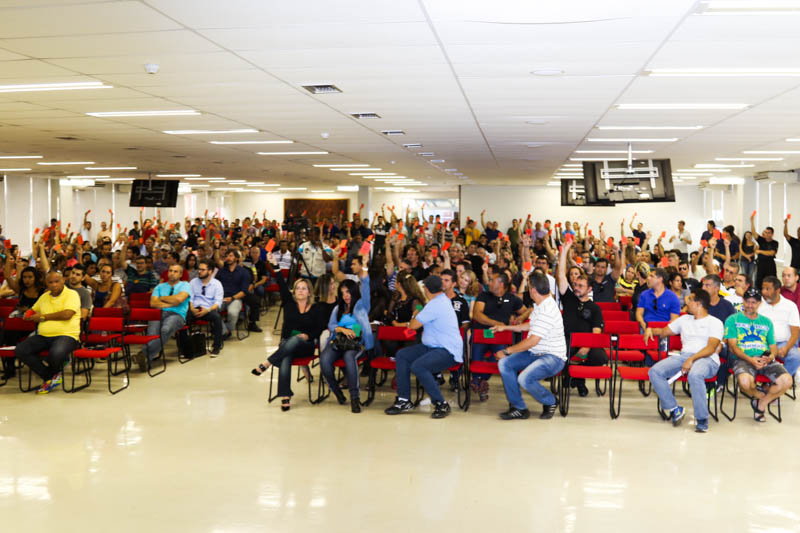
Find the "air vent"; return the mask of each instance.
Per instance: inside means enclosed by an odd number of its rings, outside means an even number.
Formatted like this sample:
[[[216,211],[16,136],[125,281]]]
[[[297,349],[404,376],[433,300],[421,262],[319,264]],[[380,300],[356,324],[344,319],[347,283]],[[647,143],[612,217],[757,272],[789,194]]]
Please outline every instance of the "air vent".
[[[77,141],[82,139],[79,139],[79,138],[71,136],[59,136],[55,138],[57,139],[67,141]]]
[[[420,143],[410,143],[408,144],[403,144],[403,147],[407,149],[411,149],[414,148],[414,149],[418,148],[422,148],[423,145]]]
[[[371,112],[368,112],[364,113],[351,113],[351,116],[358,119],[373,119],[382,118],[377,113]]]
[[[388,136],[401,135],[405,135],[405,132],[402,130],[382,130],[381,133]]]
[[[435,154],[432,152],[419,152],[418,155],[424,157],[433,157]]]
[[[330,84],[322,84],[320,85],[303,85],[302,87],[309,92],[313,94],[324,94],[339,93],[343,92],[339,88],[334,85]]]

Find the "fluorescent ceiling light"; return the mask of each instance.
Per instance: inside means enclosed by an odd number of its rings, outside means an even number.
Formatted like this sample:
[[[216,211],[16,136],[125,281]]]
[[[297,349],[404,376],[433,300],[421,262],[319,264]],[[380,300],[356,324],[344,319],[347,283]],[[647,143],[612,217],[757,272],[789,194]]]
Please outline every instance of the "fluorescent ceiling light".
[[[435,153],[431,152],[420,152],[416,155],[418,155],[422,157],[434,157],[435,155]]]
[[[582,164],[568,163],[564,164],[563,163],[562,167],[582,167]]]
[[[314,193],[332,193],[335,191],[331,190],[312,190],[309,192]]]
[[[722,158],[718,157],[714,159],[717,161],[781,161],[785,158],[777,157],[752,158]]]
[[[602,154],[606,153],[611,154],[625,154],[630,153],[626,150],[577,150],[573,153],[580,154]],[[632,153],[647,154],[653,153],[653,150],[633,150]]]
[[[756,166],[753,164],[729,164],[713,163],[711,164],[696,164],[695,168],[717,169],[722,168],[750,168]]]
[[[103,89],[109,89],[113,87],[98,81],[90,82],[55,83],[37,84],[0,85],[0,93],[26,92],[49,91],[74,90]]]
[[[201,175],[199,174],[158,174],[155,176],[163,178],[184,178],[201,177]]]
[[[226,182],[228,181],[227,178],[186,178],[189,179],[205,179],[210,182]]]
[[[627,161],[627,158],[609,158],[587,157],[571,157],[569,161]]]
[[[135,170],[138,168],[136,167],[103,167],[96,167],[88,166],[90,167],[85,167],[85,169],[90,170]]]
[[[728,177],[709,177],[709,185],[739,185],[744,184],[745,180],[741,177],[726,176]]]
[[[0,160],[11,159],[40,159],[44,156],[38,155],[27,155],[25,156],[0,156]]]
[[[601,130],[698,130],[703,128],[703,126],[597,126],[596,129]]]
[[[37,162],[37,165],[48,166],[74,165],[92,165],[96,163],[92,161],[83,161],[81,162]]]
[[[559,181],[548,181],[546,185],[546,186],[555,187],[559,187],[561,186],[561,182]]]
[[[358,192],[359,190],[359,186],[357,185],[339,185],[341,186],[337,186],[337,190],[343,192]]]
[[[253,129],[242,129],[220,130],[203,130],[189,129],[187,130],[165,130],[162,132],[166,134],[177,135],[183,135],[206,134],[226,134],[249,133],[259,133],[259,130]]]
[[[380,171],[383,169],[377,167],[367,168],[345,167],[347,168],[333,168],[327,169],[334,172],[341,172],[362,171]]]
[[[212,186],[208,184],[207,184],[192,184],[191,187],[194,188],[208,188]]]
[[[62,179],[58,181],[61,184],[65,184],[73,186],[82,187],[90,187],[95,185],[95,179]]]
[[[83,178],[89,179],[106,178],[110,178],[110,176],[108,175],[68,175],[67,178],[72,179],[85,179]]]
[[[104,182],[121,182],[125,181],[125,182],[134,180],[134,178],[130,177],[132,178],[104,178],[98,179],[95,181]]]
[[[678,138],[587,138],[586,140],[589,142],[674,142],[678,140]]]
[[[796,14],[800,13],[800,3],[796,0],[770,0],[752,1],[730,0],[710,0],[702,2],[703,6],[697,14],[702,15],[765,15],[788,14]]]
[[[783,155],[787,155],[800,154],[800,150],[781,150],[777,151],[763,150],[750,150],[748,151],[743,151],[742,154],[768,154]]]
[[[692,168],[688,169],[679,169],[674,173],[689,173],[693,175],[695,175],[698,170],[697,168]],[[726,168],[715,168],[710,170],[712,173],[727,172],[731,172],[731,170]]]
[[[531,70],[531,74],[539,76],[559,76],[564,75],[565,71],[561,69],[551,68],[543,68],[532,71]]]
[[[282,188],[278,188],[278,190],[285,191],[294,191],[307,190],[307,188],[303,187],[286,187]]]
[[[235,184],[241,184],[248,183],[247,180],[229,180],[228,183]]]
[[[711,176],[715,174],[708,172],[673,172],[672,175],[675,176],[685,177],[688,176]]]
[[[453,168],[449,169],[444,169],[445,172],[455,172],[459,169]]]
[[[370,167],[370,164],[313,164],[312,167],[323,168],[330,168],[341,167],[345,168],[362,167]]]
[[[800,138],[788,138],[787,137],[786,142],[800,142]]]
[[[381,174],[377,174],[375,175],[366,175],[362,176],[362,178],[367,179],[382,180],[380,179],[403,179],[408,178],[405,176],[401,176],[391,175],[387,178],[388,177],[381,177],[385,175]]]
[[[0,168],[0,172],[14,172],[25,171],[29,171],[32,169],[30,168]]]
[[[247,184],[247,186],[263,186],[264,182],[256,181],[255,182],[251,181],[250,182],[246,182]]]
[[[429,161],[432,163],[443,163],[446,161],[443,159],[439,159],[433,160],[433,159]]]
[[[215,178],[195,177],[190,177],[185,179],[188,181],[215,181],[224,180],[227,178]]]
[[[296,151],[294,152],[257,152],[258,155],[325,155],[330,153],[326,151]]]
[[[292,144],[295,142],[291,140],[271,140],[269,141],[209,141],[210,144],[221,145],[250,145],[273,144]]]
[[[677,69],[654,69],[647,71],[648,76],[661,77],[788,77],[793,77],[800,76],[800,68],[679,68]]]
[[[142,117],[165,116],[193,116],[200,115],[200,113],[194,110],[189,109],[187,110],[163,110],[159,111],[155,110],[147,111],[121,111],[99,112],[86,113],[86,115],[100,118],[111,117]]]
[[[361,172],[352,172],[348,174],[354,176],[394,176],[397,174],[395,173],[383,173]]]
[[[659,103],[643,104],[619,104],[615,107],[620,110],[740,110],[749,107],[749,104],[739,103]]]

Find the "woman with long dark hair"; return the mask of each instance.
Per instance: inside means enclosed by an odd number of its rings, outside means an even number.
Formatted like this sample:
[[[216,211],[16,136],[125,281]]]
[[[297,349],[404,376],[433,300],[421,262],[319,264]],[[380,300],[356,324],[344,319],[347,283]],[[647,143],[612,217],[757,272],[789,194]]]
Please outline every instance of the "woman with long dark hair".
[[[335,377],[333,363],[340,359],[344,359],[352,413],[360,413],[358,358],[364,351],[373,349],[374,341],[369,320],[370,304],[370,280],[367,267],[365,265],[360,272],[361,286],[355,281],[348,279],[341,282],[338,289],[337,304],[330,316],[328,326],[331,335],[331,339],[321,355],[320,360],[323,377],[340,404],[345,404],[347,400],[340,388]],[[366,257],[362,264],[367,262]]]

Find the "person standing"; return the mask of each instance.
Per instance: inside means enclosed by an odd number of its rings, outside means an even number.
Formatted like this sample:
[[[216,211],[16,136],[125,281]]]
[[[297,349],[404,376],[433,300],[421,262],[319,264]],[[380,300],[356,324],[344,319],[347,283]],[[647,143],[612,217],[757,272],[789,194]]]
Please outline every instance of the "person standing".
[[[789,218],[788,217],[784,219],[784,225],[783,234],[789,245],[792,253],[790,263],[791,267],[797,271],[800,267],[800,238],[791,237],[788,227]],[[797,228],[797,236],[800,237],[800,227]]]
[[[410,401],[411,389],[410,375],[413,372],[431,398],[434,408],[432,418],[444,418],[450,414],[451,408],[441,393],[435,376],[463,361],[463,343],[455,310],[443,288],[442,280],[439,276],[431,275],[423,281],[428,302],[422,310],[411,320],[409,328],[415,330],[423,328],[421,343],[400,349],[396,354],[398,394],[393,405],[385,410],[386,414],[393,415],[411,411],[415,405]]]
[[[705,290],[697,289],[687,297],[687,306],[689,314],[681,316],[662,328],[646,328],[643,341],[648,342],[655,337],[666,337],[677,334],[681,335],[682,347],[680,354],[670,356],[657,362],[648,372],[650,381],[660,400],[663,408],[668,414],[674,426],[679,426],[685,415],[685,409],[677,403],[668,380],[680,372],[687,377],[693,402],[697,432],[708,432],[708,410],[705,380],[713,377],[717,374],[720,363],[717,349],[723,337],[724,327],[721,321],[708,313],[709,305],[709,295]]]
[[[779,246],[778,242],[773,239],[774,231],[772,227],[767,226],[761,235],[755,230],[755,218],[756,212],[754,211],[750,219],[751,231],[756,240],[758,247],[755,251],[755,255],[757,259],[756,267],[755,288],[760,290],[763,279],[768,276],[777,276],[775,259]]]
[[[692,244],[691,234],[685,229],[685,221],[679,219],[677,235],[670,237],[669,242],[672,243],[674,242],[673,246],[680,254],[680,259],[685,262],[688,258],[688,246]]]

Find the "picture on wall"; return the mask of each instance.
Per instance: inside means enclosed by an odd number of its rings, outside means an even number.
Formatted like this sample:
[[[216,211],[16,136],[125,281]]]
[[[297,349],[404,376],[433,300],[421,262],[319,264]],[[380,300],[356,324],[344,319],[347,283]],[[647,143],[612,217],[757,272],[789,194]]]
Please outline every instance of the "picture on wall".
[[[308,219],[313,220],[322,220],[326,218],[331,219],[343,212],[345,218],[350,218],[349,203],[349,199],[317,199],[300,198],[296,199],[284,199],[284,215],[287,219],[300,217],[304,211]]]

